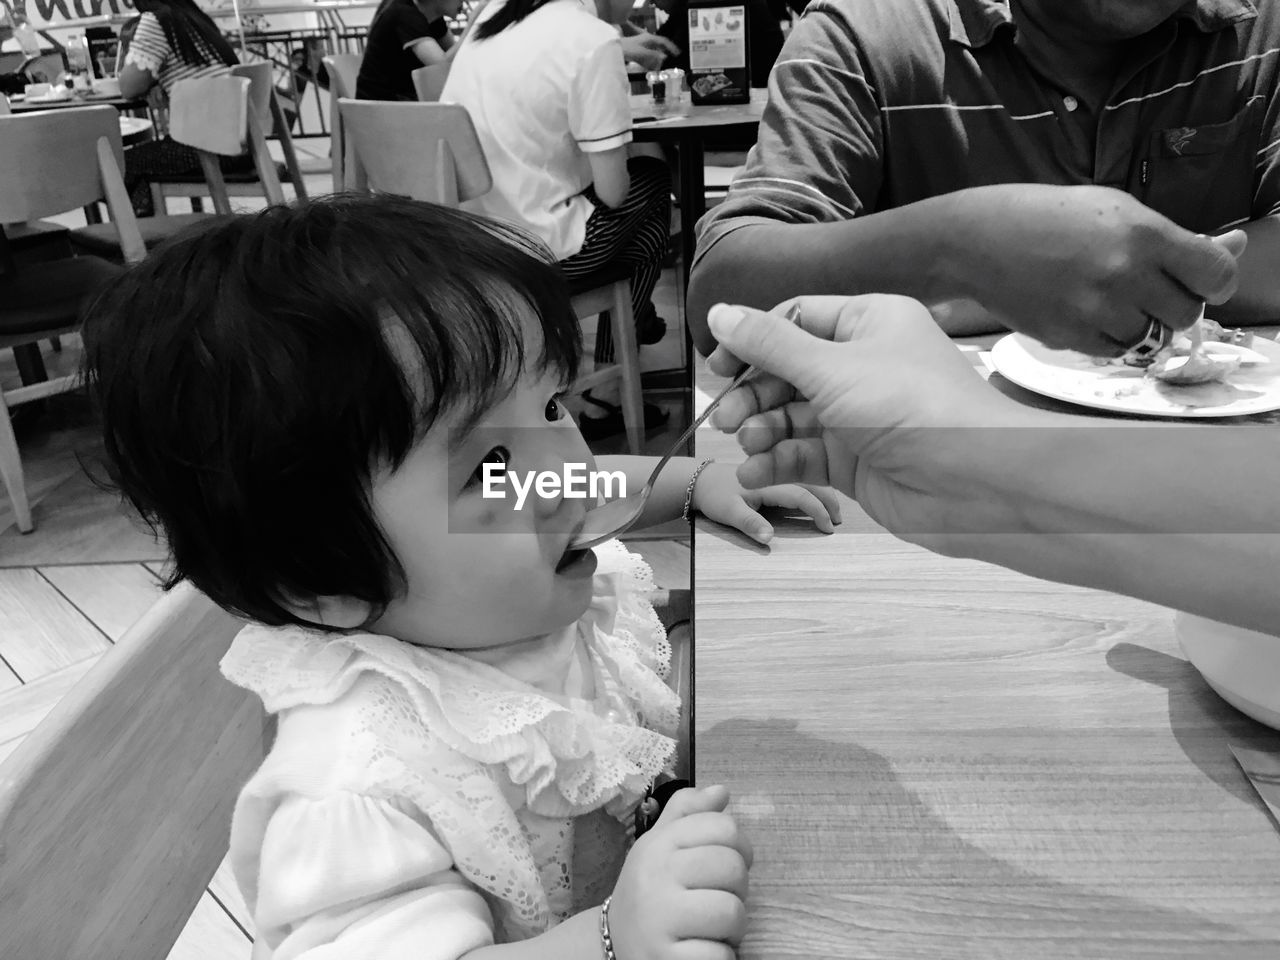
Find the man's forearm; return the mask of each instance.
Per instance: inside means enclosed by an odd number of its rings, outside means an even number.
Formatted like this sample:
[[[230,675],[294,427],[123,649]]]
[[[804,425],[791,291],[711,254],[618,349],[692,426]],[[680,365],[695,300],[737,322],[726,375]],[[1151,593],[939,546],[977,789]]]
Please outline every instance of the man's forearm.
[[[1210,309],[1210,315],[1216,319],[1239,324],[1272,323],[1280,317],[1280,272],[1275,268],[1280,261],[1280,217],[1271,216],[1246,224],[1241,228],[1249,235],[1248,245],[1239,259],[1239,289],[1227,304]]]
[[[704,256],[692,273],[686,307],[697,349],[707,355],[716,345],[705,322],[709,308],[719,301],[769,309],[794,295],[853,295],[871,292],[903,294],[928,302],[968,295],[961,289],[964,271],[959,265],[965,229],[974,225],[958,212],[964,201],[960,194],[950,194],[846,221],[812,224],[754,223],[728,233]]]

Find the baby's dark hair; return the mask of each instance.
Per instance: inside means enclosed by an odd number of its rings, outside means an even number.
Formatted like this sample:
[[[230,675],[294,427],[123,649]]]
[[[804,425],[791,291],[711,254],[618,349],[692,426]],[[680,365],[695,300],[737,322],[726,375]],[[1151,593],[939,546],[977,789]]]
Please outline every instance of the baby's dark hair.
[[[543,246],[515,228],[444,207],[389,197],[339,197],[245,215],[211,218],[168,242],[103,290],[87,310],[84,328],[86,377],[101,414],[111,479],[148,522],[165,533],[176,564],[166,588],[186,578],[226,609],[268,624],[303,623],[282,600],[347,594],[381,609],[404,588],[404,573],[372,511],[369,492],[376,470],[396,468],[437,420],[446,415],[465,429],[510,390],[525,369],[574,379],[582,341],[564,280]],[[541,356],[525,356],[522,303],[541,319]]]

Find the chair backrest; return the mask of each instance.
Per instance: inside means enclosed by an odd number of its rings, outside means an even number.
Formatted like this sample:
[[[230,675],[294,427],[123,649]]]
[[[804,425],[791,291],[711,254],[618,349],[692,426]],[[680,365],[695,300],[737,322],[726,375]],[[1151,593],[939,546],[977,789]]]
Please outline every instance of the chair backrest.
[[[229,72],[231,76],[247,78],[250,82],[249,99],[250,108],[255,115],[264,140],[268,132],[274,129],[278,134],[290,180],[299,199],[306,199],[306,192],[293,144],[288,122],[276,95],[272,64],[266,60],[232,66]]]
[[[425,65],[412,71],[411,75],[417,99],[421,102],[435,102],[439,101],[449,74],[450,62],[446,61],[441,63]]]
[[[160,600],[88,673],[0,767],[0,901],[4,906],[0,935],[0,956],[11,958],[164,958],[225,854],[231,814],[238,791],[265,756],[272,729],[256,697],[223,679],[217,665],[241,624],[185,583]]]
[[[352,161],[347,171],[346,188],[401,195],[430,202],[453,205],[486,194],[492,186],[491,175],[470,114],[459,104],[369,101],[342,99],[338,102]]]
[[[100,138],[106,138],[115,155],[119,169],[123,169],[123,151],[117,110],[113,107],[102,105],[79,108],[58,108],[50,110],[6,115],[0,121],[0,223],[36,220],[73,210],[105,199],[96,146]]]
[[[183,80],[172,85],[169,96],[169,134],[176,142],[204,151],[225,156],[239,156],[245,152],[248,138],[248,109],[251,81],[244,77],[224,75]]]
[[[232,213],[229,196],[218,160],[218,156],[238,156],[244,154],[249,135],[249,94],[251,82],[247,77],[224,75],[183,80],[174,84],[169,95],[169,134],[173,140],[196,150],[215,211],[220,214]]]
[[[0,211],[0,224],[35,221],[105,200],[117,232],[124,260],[135,263],[145,257],[145,249],[123,179],[123,149],[117,110],[107,105],[2,115],[0,118]]]
[[[340,99],[354,99],[362,55],[358,54],[335,54],[322,58],[329,80],[330,108],[331,154],[333,193],[345,191],[345,172],[348,150],[346,145],[339,106]]]
[[[0,116],[9,115],[11,111],[8,98],[2,94],[0,94]]]

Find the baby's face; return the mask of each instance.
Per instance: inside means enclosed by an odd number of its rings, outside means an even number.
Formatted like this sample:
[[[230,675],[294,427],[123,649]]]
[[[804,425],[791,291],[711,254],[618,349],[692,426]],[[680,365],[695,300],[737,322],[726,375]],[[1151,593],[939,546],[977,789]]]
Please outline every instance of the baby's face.
[[[510,482],[485,486],[483,464],[501,462],[523,482],[531,473],[564,475],[565,463],[585,464],[592,471],[595,463],[578,429],[558,399],[561,386],[553,373],[524,375],[507,398],[484,415],[474,429],[464,432],[437,423],[396,472],[375,477],[372,492],[373,510],[405,572],[408,587],[372,625],[372,630],[418,645],[462,650],[502,645],[548,633],[578,619],[591,601],[595,556],[588,552],[567,553],[567,546],[594,500],[557,495],[541,496],[531,488],[519,509]]]

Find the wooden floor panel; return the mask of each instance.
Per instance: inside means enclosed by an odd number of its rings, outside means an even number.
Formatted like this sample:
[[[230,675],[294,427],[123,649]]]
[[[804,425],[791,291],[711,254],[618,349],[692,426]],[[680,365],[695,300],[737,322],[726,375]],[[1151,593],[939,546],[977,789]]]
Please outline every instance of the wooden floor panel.
[[[71,603],[114,641],[119,640],[127,630],[161,595],[158,579],[154,573],[141,563],[50,566],[38,568],[39,572]]]
[[[79,611],[33,568],[0,569],[0,655],[21,681],[30,682],[46,674],[80,662],[101,652],[109,646],[107,636]]]

